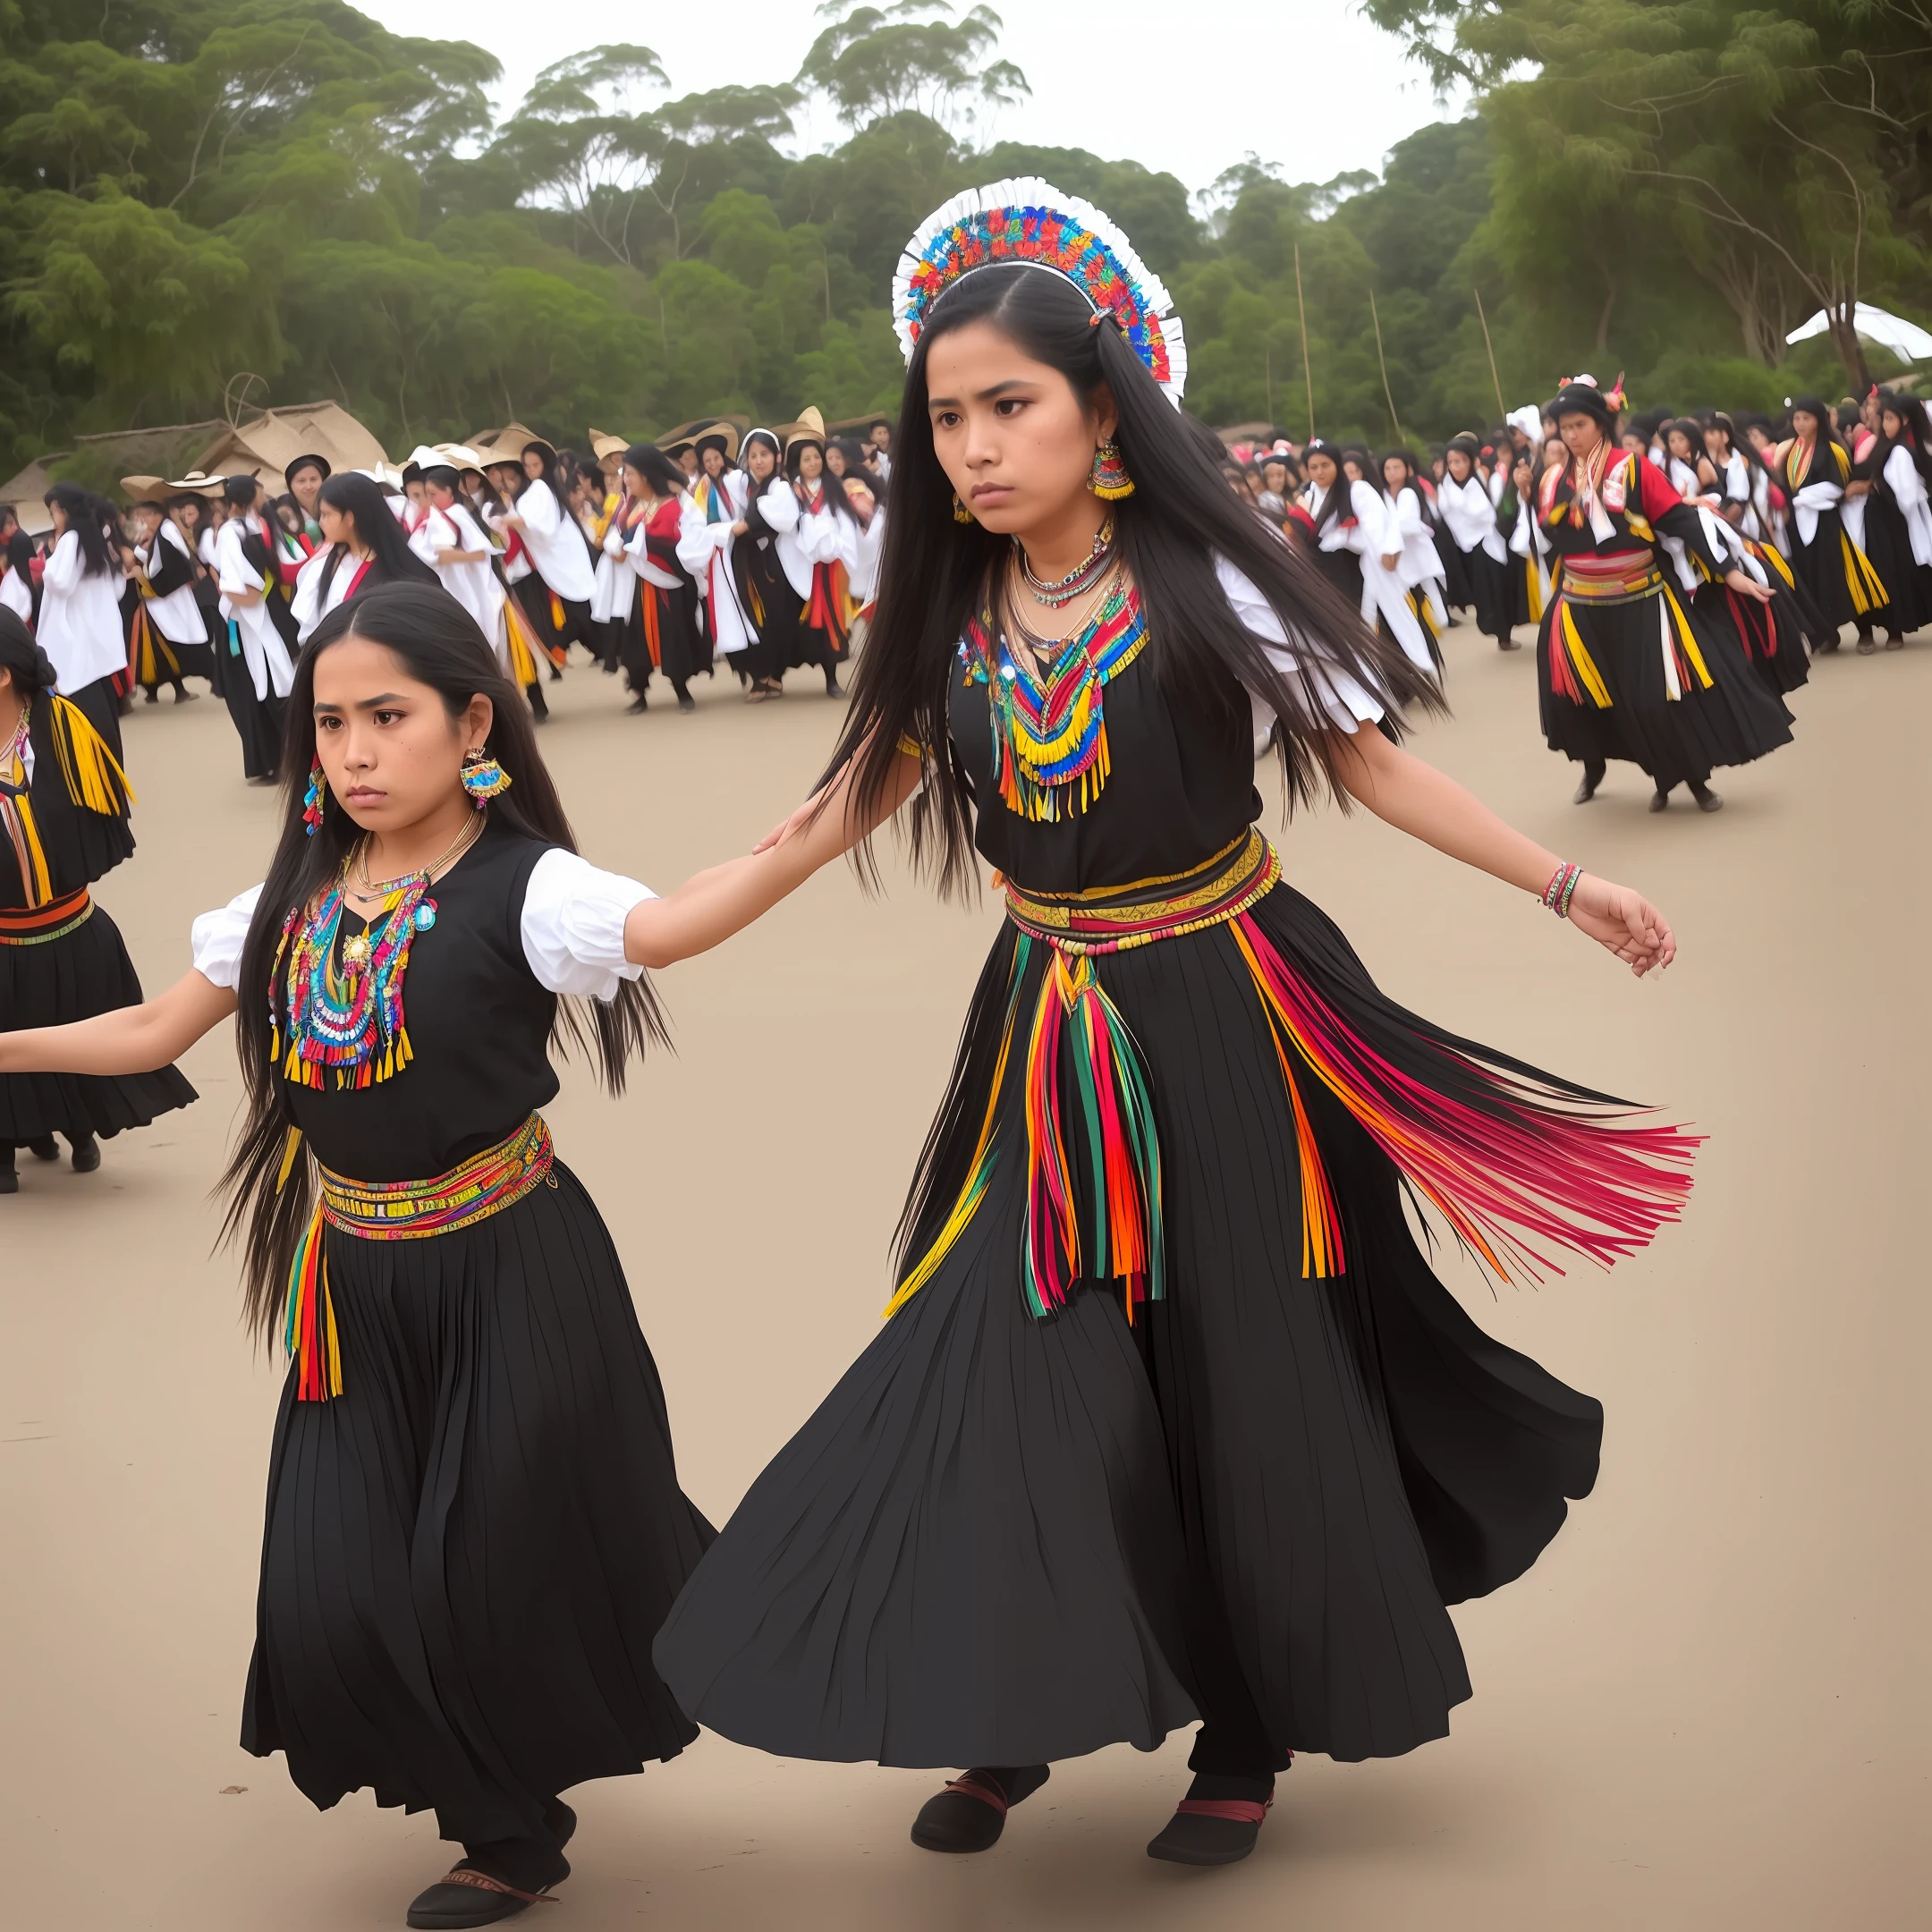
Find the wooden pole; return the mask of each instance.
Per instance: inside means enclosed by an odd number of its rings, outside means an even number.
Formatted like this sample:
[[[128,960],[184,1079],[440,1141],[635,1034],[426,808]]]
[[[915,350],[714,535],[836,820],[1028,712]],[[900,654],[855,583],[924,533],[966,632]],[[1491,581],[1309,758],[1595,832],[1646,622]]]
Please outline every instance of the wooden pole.
[[[1479,287],[1473,290],[1484,335],[1488,360],[1499,409],[1499,420],[1507,423],[1508,411],[1504,400],[1493,348]]]
[[[1298,242],[1294,249],[1294,258],[1298,307],[1304,367],[1304,378],[1308,402],[1309,428],[1309,434],[1311,442],[1315,437],[1315,413],[1305,310],[1299,247]]]
[[[1395,441],[1399,445],[1405,441],[1393,398],[1384,352],[1375,294],[1372,287],[1370,291],[1371,315],[1377,347],[1378,360]]]

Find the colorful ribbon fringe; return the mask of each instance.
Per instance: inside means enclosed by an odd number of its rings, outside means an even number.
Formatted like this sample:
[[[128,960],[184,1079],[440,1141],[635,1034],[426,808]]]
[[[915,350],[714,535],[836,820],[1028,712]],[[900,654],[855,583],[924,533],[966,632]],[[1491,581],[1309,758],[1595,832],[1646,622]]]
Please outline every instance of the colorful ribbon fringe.
[[[1316,1280],[1346,1272],[1343,1218],[1302,1086],[1310,1077],[1339,1102],[1467,1247],[1503,1279],[1540,1280],[1542,1269],[1563,1272],[1548,1250],[1564,1249],[1606,1266],[1643,1246],[1682,1211],[1699,1137],[1671,1126],[1633,1123],[1634,1109],[1494,1068],[1417,1027],[1406,1034],[1426,1066],[1408,1072],[1371,1044],[1291,964],[1251,911],[1279,877],[1279,860],[1258,832],[1195,872],[1124,889],[1116,898],[1214,874],[1205,886],[1129,905],[1057,905],[1007,889],[1016,933],[1002,1036],[979,1133],[963,1184],[943,1225],[902,1280],[884,1314],[893,1317],[934,1276],[984,1199],[998,1159],[1001,1104],[1034,946],[1048,948],[1026,1040],[1022,1114],[1028,1150],[1022,1274],[1029,1308],[1039,1318],[1063,1308],[1081,1278],[1121,1283],[1127,1315],[1166,1292],[1160,1149],[1148,1077],[1130,1029],[1097,979],[1096,957],[1221,924],[1228,927],[1266,1013],[1294,1123],[1302,1214],[1301,1275]],[[1083,1221],[1073,1173],[1086,1160],[1091,1212]],[[1038,924],[1043,907],[1066,922],[1063,930]]]
[[[356,1182],[320,1167],[320,1196],[292,1264],[284,1331],[284,1347],[297,1365],[297,1400],[324,1401],[343,1394],[339,1335],[328,1284],[324,1229],[330,1226],[363,1240],[428,1239],[460,1230],[509,1208],[542,1182],[555,1186],[553,1141],[542,1116],[532,1114],[513,1135],[442,1174],[419,1181],[381,1183]],[[300,1149],[301,1130],[290,1128],[277,1191],[285,1185]]]

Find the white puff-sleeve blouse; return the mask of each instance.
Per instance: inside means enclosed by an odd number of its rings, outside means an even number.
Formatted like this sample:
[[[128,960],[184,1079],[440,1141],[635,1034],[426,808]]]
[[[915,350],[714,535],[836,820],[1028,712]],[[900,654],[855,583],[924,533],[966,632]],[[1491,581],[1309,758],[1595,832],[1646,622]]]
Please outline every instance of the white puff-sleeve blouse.
[[[643,970],[625,958],[623,931],[628,913],[638,904],[657,895],[639,881],[594,867],[579,855],[554,847],[538,859],[529,879],[519,928],[525,959],[538,982],[551,993],[611,1000],[623,981],[638,979]],[[242,950],[261,889],[258,885],[194,920],[191,937],[194,969],[217,987],[235,988]]]

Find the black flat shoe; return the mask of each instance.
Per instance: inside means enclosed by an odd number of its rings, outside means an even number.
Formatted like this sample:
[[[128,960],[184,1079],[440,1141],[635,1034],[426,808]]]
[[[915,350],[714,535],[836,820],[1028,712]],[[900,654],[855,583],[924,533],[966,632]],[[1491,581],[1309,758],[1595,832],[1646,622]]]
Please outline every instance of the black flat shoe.
[[[648,711],[648,702],[645,694],[640,693],[634,698],[627,708],[627,715],[636,715]]]
[[[59,1157],[59,1149],[55,1135],[50,1132],[27,1142],[29,1150],[36,1159],[45,1162],[56,1161]]]
[[[413,1928],[455,1928],[481,1927],[513,1917],[550,1896],[551,1887],[532,1893],[512,1886],[506,1882],[467,1865],[460,1865],[417,1896],[407,1910],[406,1925]]]
[[[697,708],[695,699],[687,692],[682,692],[677,695],[677,708],[682,714],[694,712]]]
[[[1723,809],[1724,801],[1722,796],[1707,786],[1691,786],[1693,796],[1699,810],[1705,812],[1715,812]]]
[[[1573,795],[1573,804],[1581,805],[1591,801],[1596,794],[1600,780],[1586,775]]]
[[[12,1165],[0,1169],[0,1195],[18,1194],[20,1184],[17,1171]]]
[[[1648,809],[1653,813],[1660,813],[1667,809],[1670,802],[1668,792],[1656,791],[1648,803]]]
[[[97,1171],[101,1165],[101,1155],[97,1141],[91,1134],[72,1144],[71,1160],[72,1170],[78,1174],[87,1174]]]
[[[1274,1801],[1271,1780],[1262,1799],[1193,1795],[1205,1790],[1257,1789],[1256,1782],[1202,1775],[1196,1777],[1189,1797],[1181,1802],[1166,1827],[1146,1847],[1149,1858],[1199,1867],[1225,1866],[1244,1860],[1255,1849],[1260,1826]]]
[[[968,1854],[990,1849],[1000,1838],[1009,1809],[1041,1788],[1050,1776],[1049,1766],[1016,1767],[984,1767],[966,1770],[922,1807],[911,1831],[911,1841],[924,1850]]]

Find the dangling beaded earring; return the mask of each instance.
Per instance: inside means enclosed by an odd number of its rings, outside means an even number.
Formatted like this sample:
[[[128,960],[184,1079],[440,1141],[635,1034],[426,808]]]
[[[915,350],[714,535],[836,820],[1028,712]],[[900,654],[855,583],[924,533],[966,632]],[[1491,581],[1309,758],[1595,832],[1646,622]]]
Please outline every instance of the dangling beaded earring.
[[[477,748],[464,753],[459,779],[476,809],[482,810],[487,801],[507,790],[513,782],[498,761],[485,748]]]
[[[965,505],[956,490],[953,494],[953,516],[955,522],[964,525],[974,523],[977,520],[970,510]]]
[[[1133,495],[1136,484],[1126,470],[1121,450],[1114,438],[1110,437],[1097,447],[1089,487],[1096,496],[1107,501],[1118,500]]]
[[[318,755],[314,758],[305,792],[302,816],[306,835],[312,837],[322,826],[328,792],[326,781]]]

